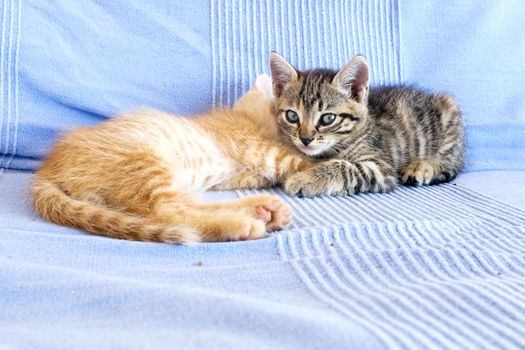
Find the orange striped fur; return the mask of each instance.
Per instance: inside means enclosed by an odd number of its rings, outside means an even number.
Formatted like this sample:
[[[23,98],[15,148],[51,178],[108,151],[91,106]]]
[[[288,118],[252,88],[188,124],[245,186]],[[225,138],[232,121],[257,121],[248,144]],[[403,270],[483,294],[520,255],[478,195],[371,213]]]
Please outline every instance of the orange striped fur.
[[[267,230],[277,230],[291,222],[291,209],[277,198],[269,195],[252,196],[225,202],[206,203],[199,200],[194,193],[210,189],[221,190],[268,187],[284,181],[290,175],[309,166],[309,161],[299,152],[281,143],[272,105],[271,80],[266,76],[260,76],[253,88],[244,95],[232,109],[219,110],[192,117],[179,117],[155,110],[147,110],[117,117],[95,126],[73,130],[60,139],[54,149],[36,174],[32,187],[34,208],[46,220],[101,235],[123,239],[177,243],[255,239],[264,236]]]

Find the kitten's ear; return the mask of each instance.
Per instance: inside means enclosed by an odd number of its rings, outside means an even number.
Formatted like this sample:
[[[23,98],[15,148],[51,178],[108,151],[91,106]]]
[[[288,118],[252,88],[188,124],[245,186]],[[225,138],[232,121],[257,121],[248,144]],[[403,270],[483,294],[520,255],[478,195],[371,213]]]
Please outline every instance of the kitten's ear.
[[[257,77],[254,85],[255,89],[262,93],[265,97],[269,99],[273,99],[272,81],[271,77],[266,74],[262,74]]]
[[[363,56],[359,55],[353,58],[337,73],[332,82],[340,88],[351,94],[352,98],[361,103],[365,101],[368,93],[369,75],[369,68],[366,60]]]
[[[291,82],[297,79],[297,71],[281,56],[275,52],[271,52],[270,57],[270,67],[272,78],[273,88],[275,96],[280,96],[285,86]]]

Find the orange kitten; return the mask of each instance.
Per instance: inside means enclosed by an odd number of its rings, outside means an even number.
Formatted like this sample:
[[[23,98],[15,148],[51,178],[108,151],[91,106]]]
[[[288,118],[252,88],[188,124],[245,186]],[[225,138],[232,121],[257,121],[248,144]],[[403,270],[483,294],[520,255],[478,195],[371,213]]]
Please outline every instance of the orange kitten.
[[[291,209],[276,197],[268,195],[251,196],[225,202],[205,203],[194,197],[193,193],[210,189],[220,190],[267,187],[283,181],[286,177],[308,166],[309,162],[303,155],[281,143],[272,107],[271,81],[268,76],[260,76],[253,88],[237,102],[233,109],[218,110],[189,118],[185,118],[154,110],[143,111],[115,118],[93,127],[79,128],[65,135],[57,144],[36,175],[32,188],[35,209],[43,217],[52,222],[81,229],[93,233],[123,239],[177,243],[255,239],[265,235],[266,230],[277,230],[291,222]]]

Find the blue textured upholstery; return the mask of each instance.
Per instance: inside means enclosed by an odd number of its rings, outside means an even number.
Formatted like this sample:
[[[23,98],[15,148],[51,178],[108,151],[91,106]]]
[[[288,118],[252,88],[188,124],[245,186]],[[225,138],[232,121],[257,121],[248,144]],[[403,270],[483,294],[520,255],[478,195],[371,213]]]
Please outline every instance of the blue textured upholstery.
[[[0,347],[11,349],[25,348],[52,349],[62,348],[97,349],[132,348],[171,349],[415,349],[518,349],[525,341],[525,283],[525,212],[455,184],[422,188],[400,188],[393,193],[339,198],[300,199],[283,196],[294,208],[294,223],[282,233],[259,241],[197,245],[190,247],[123,241],[88,234],[43,222],[32,211],[28,202],[21,200],[31,174],[5,173],[0,175]],[[511,192],[523,204],[524,188],[511,188],[525,179],[525,172],[473,173],[461,175],[457,182],[485,190],[493,182],[492,193]],[[230,198],[259,192],[213,193],[211,199]],[[479,174],[473,182],[469,174]],[[268,192],[283,195],[277,189]]]
[[[258,74],[268,71],[267,60],[270,50],[278,51],[299,68],[324,67],[338,68],[359,52],[370,60],[373,85],[407,83],[416,84],[433,91],[448,91],[457,98],[464,112],[468,128],[469,170],[524,169],[525,102],[525,65],[525,33],[521,29],[521,19],[525,17],[525,4],[519,1],[493,2],[456,1],[445,5],[439,1],[412,2],[408,1],[272,1],[264,3],[247,0],[223,1],[158,1],[150,4],[140,0],[102,2],[83,0],[79,1],[25,2],[18,0],[3,0],[2,5],[1,70],[0,166],[15,169],[34,169],[59,132],[72,126],[92,124],[121,112],[145,105],[183,114],[200,112],[214,105],[231,105],[248,87]]]
[[[0,0],[0,349],[116,348],[187,349],[521,349],[525,348],[525,172],[507,170],[525,170],[525,33],[523,29],[524,1],[440,1],[374,0],[334,1],[169,0],[53,1]],[[32,210],[26,195],[30,174],[13,171],[35,169],[60,132],[79,125],[89,125],[144,104],[181,114],[196,113],[217,105],[231,105],[260,73],[268,73],[267,56],[274,49],[300,68],[339,67],[357,53],[365,54],[371,64],[373,85],[407,83],[454,94],[461,106],[467,123],[468,172],[451,184],[424,188],[400,188],[392,193],[310,199],[289,198],[274,188],[267,191],[280,195],[294,207],[294,223],[287,230],[260,241],[198,245],[189,247],[115,240],[88,234],[42,221]],[[210,199],[236,198],[256,191],[206,193]]]

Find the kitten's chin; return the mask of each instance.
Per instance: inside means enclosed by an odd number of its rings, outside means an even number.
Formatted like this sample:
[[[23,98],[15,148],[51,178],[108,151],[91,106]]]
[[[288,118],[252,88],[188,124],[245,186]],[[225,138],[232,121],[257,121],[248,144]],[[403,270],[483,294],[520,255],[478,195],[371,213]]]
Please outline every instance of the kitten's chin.
[[[296,146],[300,151],[309,156],[314,158],[321,157],[331,148],[329,147],[313,147],[309,146],[299,145],[296,144]]]

